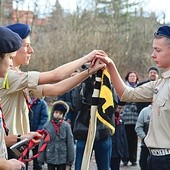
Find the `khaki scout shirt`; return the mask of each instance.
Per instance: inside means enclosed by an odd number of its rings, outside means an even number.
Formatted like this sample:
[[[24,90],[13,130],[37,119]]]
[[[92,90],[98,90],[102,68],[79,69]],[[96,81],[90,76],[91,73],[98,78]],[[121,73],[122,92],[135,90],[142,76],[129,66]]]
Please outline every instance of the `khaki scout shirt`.
[[[18,135],[16,134],[21,134],[21,135],[29,132],[30,131],[29,124],[28,110],[23,91],[25,88],[36,89],[38,82],[40,73],[35,71],[27,72],[15,71],[10,69],[8,72],[9,89],[3,89],[2,86],[4,78],[0,78],[0,95],[2,106],[3,111],[5,116],[5,121],[9,130],[9,134]],[[42,93],[41,89],[39,92]]]
[[[5,136],[5,131],[3,126],[2,113],[0,109],[0,158],[7,158],[7,149],[6,148],[4,136]]]
[[[170,149],[170,71],[167,71],[162,74],[160,79],[157,81],[144,84],[136,88],[131,88],[127,87],[124,92],[122,96],[121,100],[126,101],[134,101],[138,102],[145,101],[152,101],[152,97],[153,99],[153,104],[151,117],[148,134],[147,135],[145,139],[145,144],[146,142],[147,147],[154,148],[165,148]]]

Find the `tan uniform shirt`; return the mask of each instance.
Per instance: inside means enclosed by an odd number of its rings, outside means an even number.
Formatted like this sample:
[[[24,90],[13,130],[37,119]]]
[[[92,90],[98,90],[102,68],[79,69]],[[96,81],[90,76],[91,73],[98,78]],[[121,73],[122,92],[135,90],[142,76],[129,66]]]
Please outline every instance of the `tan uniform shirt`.
[[[28,87],[30,89],[36,89],[37,86],[40,73],[35,71],[27,72],[15,71],[10,69],[8,72],[9,89],[4,89],[2,88],[3,78],[0,78],[0,85],[1,89],[0,95],[2,106],[3,111],[5,116],[5,121],[9,130],[9,134],[18,135],[16,134],[21,134],[21,135],[29,132],[30,131],[29,124],[28,110],[26,102],[24,96],[23,90]],[[42,90],[39,90],[39,93],[42,93]]]
[[[156,148],[166,148],[170,149],[170,71],[167,71],[162,74],[160,79],[158,81],[154,82],[150,82],[136,88],[135,89],[127,87],[124,92],[122,96],[121,100],[126,101],[152,101],[152,97],[153,98],[153,102],[152,113],[148,133],[145,139],[145,144],[146,142],[147,147]]]
[[[5,131],[3,127],[2,113],[0,109],[0,158],[7,158],[7,152],[4,138],[5,134]]]

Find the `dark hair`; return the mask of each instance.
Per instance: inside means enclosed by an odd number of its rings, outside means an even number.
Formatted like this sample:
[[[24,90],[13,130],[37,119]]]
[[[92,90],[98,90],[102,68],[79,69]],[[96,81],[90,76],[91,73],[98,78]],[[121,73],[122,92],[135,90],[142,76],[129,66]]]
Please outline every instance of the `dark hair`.
[[[125,81],[128,81],[129,76],[131,73],[135,73],[136,75],[136,84],[138,82],[139,78],[137,72],[133,71],[129,71],[125,76]]]
[[[3,60],[5,56],[5,54],[0,54],[0,59]]]

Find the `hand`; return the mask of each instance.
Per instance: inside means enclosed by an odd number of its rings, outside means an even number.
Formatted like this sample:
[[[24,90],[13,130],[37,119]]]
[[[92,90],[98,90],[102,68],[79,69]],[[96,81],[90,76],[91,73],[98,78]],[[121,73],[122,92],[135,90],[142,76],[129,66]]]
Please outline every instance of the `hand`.
[[[113,63],[112,59],[110,58],[106,55],[102,56],[98,55],[97,54],[96,59],[100,59],[99,60],[107,65],[110,65],[108,64]],[[95,60],[93,60],[92,62],[92,66],[94,64]]]
[[[86,58],[87,62],[91,62],[95,57],[100,56],[102,57],[108,55],[102,50],[93,50],[93,51],[84,56]]]
[[[92,63],[94,64],[89,67],[89,74],[92,74],[101,69],[105,68],[106,66],[106,64],[102,62],[100,62],[102,61],[98,59],[94,61],[96,62],[94,63]]]
[[[10,169],[8,170],[22,170],[20,169],[25,168],[25,164],[15,159],[9,159],[11,160],[7,160],[7,164],[9,165]]]
[[[22,139],[28,138],[26,139],[31,140],[31,138],[33,142],[37,144],[39,143],[42,137],[42,135],[37,132],[31,132],[26,134],[25,134],[21,136],[21,140]]]

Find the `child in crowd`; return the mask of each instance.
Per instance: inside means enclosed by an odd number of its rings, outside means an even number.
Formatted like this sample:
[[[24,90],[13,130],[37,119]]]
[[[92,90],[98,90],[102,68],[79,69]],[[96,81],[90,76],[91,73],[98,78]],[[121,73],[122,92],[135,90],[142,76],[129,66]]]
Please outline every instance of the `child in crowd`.
[[[74,160],[74,142],[70,124],[68,123],[64,120],[64,116],[66,115],[69,110],[69,106],[63,101],[59,100],[59,101],[54,102],[51,112],[51,117],[50,121],[45,124],[44,127],[49,133],[50,135],[50,140],[45,150],[40,156],[38,159],[40,163],[46,162],[48,167],[48,170],[55,170],[56,167],[57,169],[58,170],[66,170],[66,165],[71,166]],[[41,141],[40,146],[42,145],[43,141]]]
[[[112,137],[112,150],[111,167],[110,165],[111,170],[120,170],[120,164],[122,157],[123,159],[128,158],[129,155],[128,150],[128,146],[127,139],[126,135],[125,128],[122,116],[123,107],[125,104],[125,102],[121,102],[119,101],[118,105],[116,110],[114,120],[115,118],[115,133]]]

